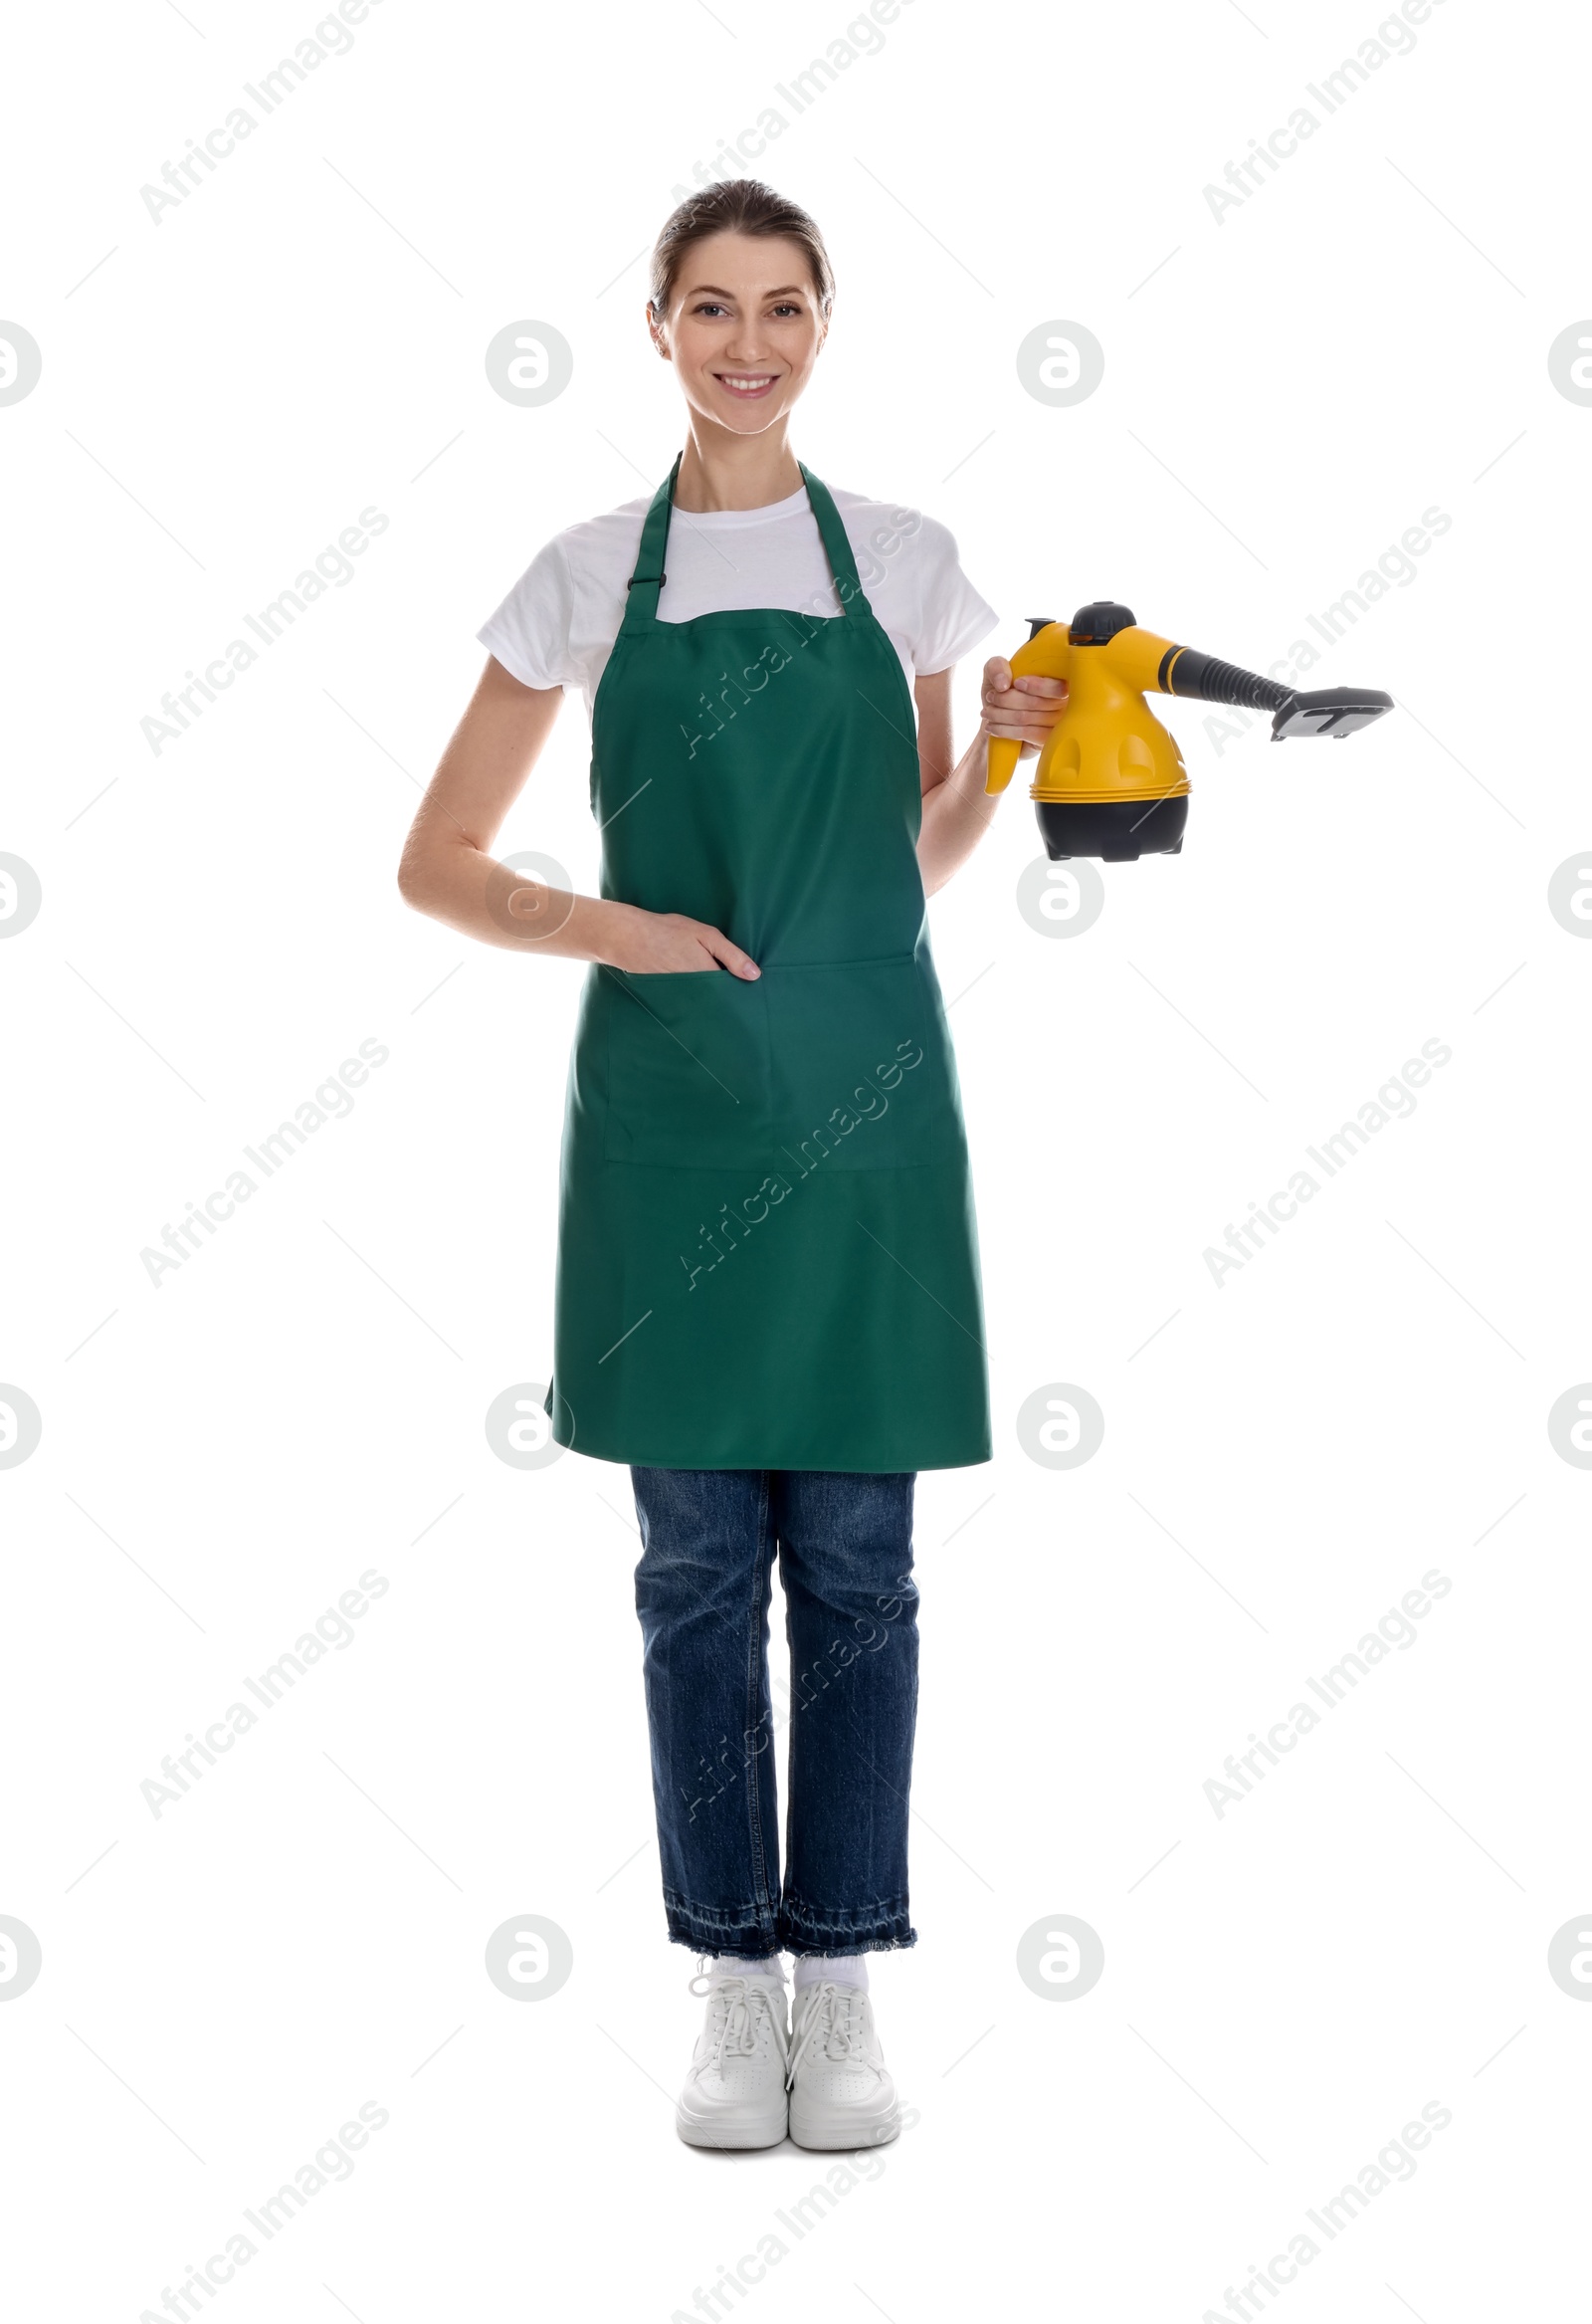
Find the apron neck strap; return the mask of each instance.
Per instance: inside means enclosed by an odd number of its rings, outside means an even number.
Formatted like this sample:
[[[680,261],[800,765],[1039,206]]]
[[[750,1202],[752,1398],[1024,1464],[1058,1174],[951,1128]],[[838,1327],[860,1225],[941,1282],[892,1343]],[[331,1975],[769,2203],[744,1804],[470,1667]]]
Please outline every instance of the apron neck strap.
[[[849,621],[868,621],[871,609],[863,592],[851,545],[832,498],[824,484],[798,462],[829,562],[838,595]]]
[[[653,498],[644,520],[637,561],[627,587],[627,599],[621,634],[646,631],[656,623],[660,591],[666,578],[665,559],[676,486],[684,453],[680,454]],[[872,616],[847,534],[828,489],[805,466],[798,464],[847,621],[865,622]]]
[[[678,456],[666,480],[657,488],[645,517],[637,560],[627,589],[626,608],[620,634],[633,633],[650,629],[656,621],[659,595],[666,576],[664,561],[676,484],[684,453]]]

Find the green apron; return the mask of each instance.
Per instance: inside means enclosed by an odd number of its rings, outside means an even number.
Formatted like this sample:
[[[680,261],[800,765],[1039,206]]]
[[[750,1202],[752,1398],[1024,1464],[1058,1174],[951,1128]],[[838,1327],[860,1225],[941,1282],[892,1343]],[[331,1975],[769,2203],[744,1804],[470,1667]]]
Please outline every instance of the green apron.
[[[802,469],[845,617],[767,610],[710,613],[677,625],[657,619],[679,460],[649,506],[623,623],[594,700],[591,799],[603,836],[602,896],[715,926],[761,966],[755,981],[721,970],[634,974],[594,964],[584,986],[566,1096],[553,1374],[547,1400],[557,1441],[599,1458],[648,1466],[899,1472],[982,1463],[991,1457],[976,1232],[955,1064],[929,946],[916,845],[922,803],[913,707],[897,654],[872,612],[830,493]]]

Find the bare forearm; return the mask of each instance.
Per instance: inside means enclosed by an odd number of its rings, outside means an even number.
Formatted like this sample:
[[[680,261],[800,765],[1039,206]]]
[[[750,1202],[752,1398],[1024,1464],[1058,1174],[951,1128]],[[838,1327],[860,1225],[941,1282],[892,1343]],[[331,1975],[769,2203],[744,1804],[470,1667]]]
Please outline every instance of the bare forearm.
[[[635,974],[725,970],[755,979],[758,965],[718,930],[680,914],[652,912],[629,904],[561,891],[498,862],[430,802],[418,814],[399,872],[399,889],[411,907],[471,937],[503,950],[596,962]]]
[[[398,879],[402,895],[413,908],[479,941],[509,951],[616,964],[638,915],[633,907],[554,889],[506,867],[457,833],[428,832],[420,818]]]
[[[561,687],[534,689],[519,682],[492,657],[410,827],[398,873],[399,891],[412,908],[481,942],[505,950],[596,962],[635,974],[720,971],[756,978],[758,965],[717,929],[675,912],[656,912],[559,890],[495,860],[490,851],[544,742],[562,699]]]
[[[1031,757],[1047,741],[1067,694],[1065,682],[1030,674],[1014,679],[1009,663],[997,655],[984,665],[980,723],[971,742],[954,765],[950,765],[952,739],[949,670],[916,680],[922,795],[921,823],[917,854],[926,894],[943,886],[973,851],[995,815],[1000,800],[985,791],[989,737],[1016,739],[1023,757]]]
[[[987,761],[986,738],[982,725],[950,774],[923,795],[917,855],[926,895],[931,894],[947,882],[972,853],[997,812],[998,800],[984,789]]]

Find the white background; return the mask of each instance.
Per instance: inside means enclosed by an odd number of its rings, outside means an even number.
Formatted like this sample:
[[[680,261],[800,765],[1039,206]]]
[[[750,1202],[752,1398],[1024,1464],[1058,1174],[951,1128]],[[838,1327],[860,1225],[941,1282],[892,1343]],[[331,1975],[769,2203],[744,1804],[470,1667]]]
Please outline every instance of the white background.
[[[137,2318],[371,2099],[390,2122],[209,2305],[227,2319],[672,2315],[772,2229],[791,2249],[736,2305],[761,2318],[931,2319],[1014,2312],[1199,2319],[1435,2099],[1453,2122],[1273,2304],[1293,2318],[1469,2320],[1538,2311],[1581,2264],[1589,2011],[1548,1977],[1549,1938],[1586,1909],[1587,1472],[1555,1456],[1545,1415],[1592,1368],[1586,1332],[1586,944],[1548,914],[1549,875],[1589,841],[1582,690],[1588,410],[1554,389],[1548,345],[1587,312],[1583,26],[1451,0],[1330,118],[1304,93],[1377,29],[1372,2],[962,10],[918,0],[800,116],[773,93],[846,32],[845,8],[690,0],[617,14],[392,0],[157,225],[139,195],[313,27],[311,7],[134,0],[34,13],[13,30],[2,312],[42,345],[42,381],[0,417],[8,509],[4,847],[39,873],[44,909],[1,952],[10,1187],[0,1369],[43,1412],[40,1449],[2,1474],[6,1806],[0,1908],[38,1934],[44,1972],[0,2011],[10,2307],[33,2318]],[[874,1965],[881,2031],[915,2124],[800,2242],[773,2219],[827,2168],[795,2150],[724,2160],[681,2147],[670,2112],[700,2014],[659,1904],[625,1471],[571,1455],[526,1474],[493,1456],[482,1419],[503,1386],[548,1376],[558,1125],[579,968],[471,948],[396,897],[400,840],[483,658],[472,633],[550,532],[655,484],[682,439],[676,388],[644,340],[642,254],[692,171],[774,104],[790,124],[757,166],[823,224],[841,296],[795,442],[819,476],[940,517],[1005,626],[1115,594],[1157,631],[1262,669],[1434,505],[1453,525],[1317,673],[1393,692],[1399,712],[1343,745],[1212,739],[1198,705],[1170,710],[1195,785],[1184,854],[1106,870],[1103,916],[1071,941],[1026,926],[1014,890],[1040,850],[1023,782],[931,918],[974,1147],[997,1425],[992,1467],[924,1475],[917,1508],[924,1633],[911,1885],[919,1946]],[[391,1051],[357,1100],[156,1290],[138,1256],[368,1037]],[[390,519],[354,571],[157,757],[138,725],[368,506]],[[1453,1061],[1272,1243],[1218,1288],[1202,1255],[1431,1038]],[[138,1789],[370,1568],[390,1588],[276,1711],[157,1819]],[[1434,1567],[1453,1588],[1322,1726],[1219,1819],[1202,1788]],[[596,879],[577,699],[502,835]],[[534,2007],[500,1996],[482,1969],[490,1932],[533,1912],[569,1933],[574,1974]],[[566,393],[522,410],[488,385],[487,341],[518,317],[554,323],[576,357]],[[1098,392],[1062,410],[1024,392],[1016,346],[1048,318],[1085,322],[1106,350]],[[1019,1448],[1017,1408],[1052,1381],[1086,1385],[1106,1414],[1099,1453],[1056,1472]],[[1105,1975],[1076,2002],[1043,2001],[1015,1973],[1022,1933],[1063,1912],[1100,1933]],[[1201,189],[1304,104],[1319,131],[1218,223]]]

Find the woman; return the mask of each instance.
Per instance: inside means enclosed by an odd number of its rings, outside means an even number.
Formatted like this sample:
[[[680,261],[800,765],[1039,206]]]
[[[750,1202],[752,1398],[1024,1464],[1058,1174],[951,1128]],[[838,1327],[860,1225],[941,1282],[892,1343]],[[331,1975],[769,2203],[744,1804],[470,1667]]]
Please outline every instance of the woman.
[[[648,328],[687,397],[687,445],[658,491],[551,540],[480,634],[492,657],[414,823],[399,880],[410,904],[486,942],[590,961],[570,1072],[564,1136],[553,1379],[546,1404],[559,1442],[631,1468],[644,1552],[636,1575],[668,1933],[705,1957],[706,2022],[678,2111],[680,2135],[697,2146],[853,2148],[896,2136],[897,2107],[873,2024],[864,1955],[916,1942],[907,1906],[906,1818],[917,1686],[911,1513],[915,1471],[990,1458],[977,1256],[959,1095],[923,909],[983,833],[986,736],[1040,745],[1066,689],[986,663],[980,734],[952,766],[951,667],[997,618],[961,575],[950,533],[914,513],[828,491],[791,453],[786,432],[827,334],[834,285],[822,239],[806,213],[750,180],[711,186],[669,219],[654,252]],[[591,801],[604,838],[600,898],[558,893],[493,863],[491,845],[574,685],[592,713]],[[780,1873],[767,1650],[772,1563],[779,1556],[792,1666],[785,1864]],[[795,2020],[787,2027],[782,1948],[795,1956]]]

